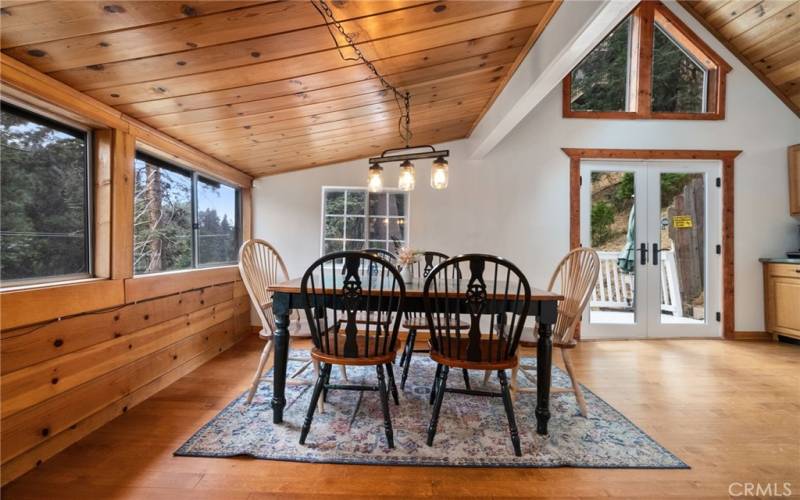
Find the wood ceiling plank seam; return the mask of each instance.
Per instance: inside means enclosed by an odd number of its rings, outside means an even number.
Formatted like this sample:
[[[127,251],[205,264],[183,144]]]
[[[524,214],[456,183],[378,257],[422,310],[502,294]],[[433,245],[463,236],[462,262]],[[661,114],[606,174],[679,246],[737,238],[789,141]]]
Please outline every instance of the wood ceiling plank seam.
[[[694,10],[692,3],[686,0],[678,0],[681,5],[704,27],[711,33],[732,53],[766,86],[780,99],[784,102],[784,104],[800,118],[800,106],[793,100],[780,88],[773,83],[764,73],[754,66],[753,62],[748,58],[747,51],[743,51],[733,43],[725,38],[714,28],[708,23],[703,15]],[[789,30],[800,35],[800,24]],[[786,36],[783,34],[777,34],[767,40],[771,40],[778,36]],[[763,51],[755,51],[750,54],[763,54]]]
[[[107,66],[163,56],[180,54],[287,34],[323,28],[326,24],[309,2],[274,1],[239,7],[221,12],[181,19],[174,19],[161,22],[35,44],[22,45],[9,50],[9,54],[47,73],[97,66]],[[350,22],[427,5],[433,2],[406,5],[395,9],[386,4],[387,10],[376,10],[364,15],[345,19]],[[254,22],[259,15],[277,16],[275,31],[262,32],[264,22]],[[40,50],[51,56],[46,59],[33,58],[26,55],[30,49]],[[190,41],[173,39],[192,33]],[[154,46],[154,40],[164,39],[158,49]],[[251,30],[243,36],[234,36],[233,32],[241,32]],[[286,12],[286,9],[304,9],[304,12]],[[64,41],[70,42],[66,48],[59,46]],[[385,5],[381,1],[368,5]],[[209,25],[203,28],[198,23],[204,22]],[[230,19],[232,14],[238,14],[239,18]],[[148,40],[149,44],[142,44],[142,40]]]
[[[338,98],[303,106],[290,107],[277,110],[273,109],[258,113],[221,119],[214,119],[173,126],[162,127],[152,124],[166,133],[185,131],[196,133],[211,130],[215,131],[238,128],[248,124],[252,125],[261,123],[266,118],[268,122],[282,121],[273,117],[280,114],[299,113],[294,116],[309,116],[321,112],[347,109],[364,105],[391,102],[396,102],[395,98],[385,89],[379,91]],[[496,77],[492,76],[492,70],[483,70],[464,74],[461,78],[440,79],[404,86],[404,90],[411,91],[415,89],[421,89],[417,94],[412,93],[412,101],[449,90],[455,85],[484,85],[496,83]],[[342,103],[342,108],[329,109],[335,103]],[[429,88],[432,84],[440,87]],[[353,107],[347,104],[354,103]]]
[[[800,95],[800,76],[796,76],[796,77],[781,84],[777,87],[783,91],[790,99],[794,99],[795,96]]]
[[[205,144],[209,150],[217,152],[224,151],[228,148],[242,148],[254,145],[264,145],[268,147],[274,143],[300,144],[309,140],[314,137],[343,136],[353,130],[360,131],[391,125],[394,129],[400,114],[391,117],[358,123],[350,123],[354,119],[343,120],[348,123],[332,122],[317,125],[296,127],[275,132],[269,132],[252,136],[243,137],[232,140],[219,140]],[[412,129],[417,124],[426,124],[441,119],[442,114],[440,108],[433,108],[428,111],[416,113]],[[465,105],[464,110],[470,109],[470,105]]]
[[[793,62],[787,64],[779,68],[765,74],[773,83],[779,86],[797,79],[800,77],[800,57]]]
[[[307,132],[304,127],[296,127],[285,132],[281,130],[271,134],[263,134],[258,137],[245,136],[234,140],[224,140],[208,143],[207,151],[212,151],[216,154],[229,154],[233,152],[244,152],[260,148],[270,148],[274,150],[282,150],[299,147],[317,141],[346,140],[349,134],[397,133],[398,128],[397,121],[400,115],[396,114],[369,121],[358,123],[356,119],[349,119],[348,122],[355,121],[344,126],[340,123],[327,122],[334,124],[326,130],[314,132]],[[443,108],[434,108],[419,114],[412,124],[412,131],[425,127],[430,127],[452,120],[462,120],[465,115],[477,113],[482,101],[462,103],[457,112],[442,114]]]
[[[263,2],[255,1],[237,1],[225,0],[213,2],[208,2],[202,0],[198,2],[188,1],[184,3],[175,1],[170,3],[177,5],[180,4],[181,10],[191,9],[196,13],[196,8],[190,4],[194,3],[206,6],[216,4],[227,6],[223,9],[189,15],[182,13],[182,17],[174,17],[149,23],[139,24],[132,24],[115,28],[105,31],[74,34],[62,37],[42,39],[27,40],[21,43],[13,41],[11,45],[3,44],[2,50],[39,44],[64,41],[76,38],[104,33],[110,33],[135,29],[139,27],[162,24],[185,19],[193,19],[255,6],[261,4],[267,4],[274,3],[281,0],[275,0]],[[136,0],[117,2],[122,4],[135,3],[146,3]],[[36,3],[54,3],[45,1],[43,2],[32,2],[26,6]],[[101,4],[103,2],[84,2]],[[64,24],[61,19],[57,24]],[[148,3],[157,3],[152,1]]]
[[[789,29],[777,33],[772,36],[745,50],[736,50],[750,61],[759,61],[775,53],[775,52],[800,43],[800,22],[797,25]],[[735,45],[731,44],[732,48]]]
[[[305,145],[303,149],[270,150],[266,148],[256,149],[240,152],[236,151],[225,154],[219,154],[220,158],[228,158],[229,161],[250,159],[256,155],[261,157],[268,156],[272,159],[279,158],[310,149],[316,151],[320,151],[338,144],[336,140],[340,138],[333,138],[327,141]],[[462,127],[470,125],[470,121],[478,112],[466,116],[462,119],[443,121],[441,125],[433,125],[420,129],[413,133],[425,136],[455,127]],[[372,136],[377,143],[397,137],[397,133],[384,132],[379,134]],[[352,144],[353,141],[340,143],[346,145]]]
[[[355,126],[365,128],[372,126],[384,128],[389,127],[396,123],[399,116],[395,114],[375,114],[362,117],[352,117],[333,121],[327,123],[326,131],[331,133],[342,130],[352,130]],[[457,111],[453,111],[452,107],[438,106],[425,111],[420,118],[419,125],[433,124],[442,120],[442,116],[446,116],[446,119],[453,119],[478,112],[485,101],[486,95],[476,100],[465,100]],[[238,150],[248,147],[247,139],[252,136],[244,136],[229,141],[227,150],[224,145],[214,149],[214,154],[223,154],[231,148]],[[273,130],[259,134],[256,139],[260,138],[264,147],[272,147],[276,144],[280,144],[280,130]],[[295,143],[300,138],[313,140],[314,133],[302,134],[303,124],[293,126],[291,133]],[[345,134],[337,134],[341,136]]]
[[[309,90],[303,88],[301,79],[329,71],[359,68],[366,73],[362,80],[371,77],[372,73],[367,70],[364,64],[348,64],[340,58],[334,49],[324,52],[332,59],[327,67],[308,68],[310,61],[297,64],[312,72],[299,75],[282,75],[274,80],[263,80],[261,74],[269,75],[268,78],[276,78],[274,65],[280,67],[282,62],[271,61],[250,66],[243,80],[242,74],[226,70],[196,75],[192,75],[161,81],[164,86],[148,87],[141,84],[134,84],[108,89],[85,91],[86,94],[105,102],[110,94],[114,100],[124,99],[128,103],[152,100],[155,94],[164,97],[180,97],[197,93],[197,86],[207,91],[214,91],[244,87],[284,80],[301,84],[294,92]],[[382,61],[412,55],[460,44],[454,42],[393,55],[373,61],[377,66],[382,64]],[[212,74],[219,77],[216,85],[209,85],[209,79]],[[495,33],[499,35],[520,33],[521,29],[513,29],[506,32]],[[489,37],[485,36],[470,40],[484,39]],[[310,55],[315,57],[320,53]]]
[[[188,110],[206,109],[212,107],[243,103],[271,98],[278,98],[323,90],[332,87],[357,83],[375,79],[374,74],[370,79],[350,80],[311,89],[298,91],[294,89],[280,94],[270,94],[265,98],[263,90],[267,87],[291,80],[278,80],[205,92],[117,105],[116,109],[138,118],[161,115],[155,112],[163,108],[168,108],[170,113],[178,113]],[[523,44],[513,45],[516,39],[527,39],[532,30],[522,29],[476,39],[471,48],[480,47],[478,52],[467,56],[449,60],[440,60],[433,56],[438,53],[457,49],[466,42],[457,43],[374,61],[375,64],[381,67],[391,64],[395,66],[384,72],[391,78],[400,74],[424,69],[441,67],[479,57],[488,59],[495,55],[518,48]],[[304,78],[337,72],[346,72],[351,70],[354,66],[348,66],[302,76]],[[426,54],[423,58],[431,64],[419,65],[417,55]],[[205,101],[218,98],[222,99],[213,105],[191,101]],[[511,45],[511,48],[498,49],[501,40],[511,36],[511,41],[502,43],[503,48]],[[410,62],[404,65],[397,61],[413,59],[413,68]],[[258,97],[241,97],[256,93]],[[143,108],[151,111],[136,111]],[[151,109],[154,105],[160,107]]]
[[[325,87],[306,92],[289,94],[257,100],[160,115],[144,117],[143,120],[158,128],[199,123],[224,119],[252,116],[259,114],[352,98],[361,95],[365,96],[385,90],[378,79],[373,78]],[[438,83],[447,84],[453,81],[478,75],[502,72],[513,60],[518,50],[508,49],[488,54],[489,57],[478,56],[452,61],[457,64],[474,62],[477,68],[466,68],[456,73],[440,75],[427,74],[428,67],[384,75],[390,81],[394,80],[395,86],[412,91],[419,88]],[[283,100],[287,103],[269,107],[269,103],[277,103]],[[437,70],[445,65],[436,65]],[[498,74],[494,78],[501,79]]]
[[[743,14],[725,25],[719,29],[720,34],[729,39],[733,39],[749,30],[758,26],[791,5],[785,0],[763,0],[756,3],[750,8],[746,10]]]
[[[758,69],[767,73],[779,70],[786,66],[800,61],[800,36],[798,36],[796,42],[764,58],[760,61],[755,62],[754,64]]]
[[[359,138],[344,142],[335,142],[331,143],[310,145],[306,148],[288,151],[280,151],[277,153],[266,151],[261,152],[255,150],[245,157],[239,157],[243,160],[258,156],[260,160],[269,163],[276,163],[290,159],[321,154],[332,154],[337,153],[343,149],[349,149],[355,147],[360,147],[364,144],[368,144],[377,143],[376,148],[381,150],[386,149],[382,147],[390,140],[393,141],[398,138],[398,134],[384,134],[379,136]],[[424,134],[428,137],[441,133],[451,133],[456,130],[463,131],[471,124],[465,121],[461,121],[461,123],[456,123],[446,126],[439,127],[433,126],[420,130],[419,133]]]
[[[304,162],[300,164],[278,167],[272,170],[268,170],[245,167],[256,177],[260,177],[274,175],[330,165],[356,160],[363,159],[373,152],[368,149],[362,149],[352,154],[335,157],[327,157],[318,161],[310,162]],[[435,139],[434,143],[443,143],[459,139],[464,138],[464,134],[454,134],[451,136],[443,136]],[[396,144],[402,145],[402,142]]]
[[[771,37],[774,34],[796,22],[800,17],[800,1],[790,3],[784,8],[747,30],[729,40],[742,51],[746,50],[759,42]]]
[[[387,110],[381,110],[375,105],[366,105],[368,106],[355,107],[348,110],[324,113],[314,116],[305,116],[279,122],[259,125],[254,126],[248,129],[243,128],[230,129],[222,131],[217,131],[201,134],[192,134],[190,139],[203,142],[210,140],[213,137],[240,137],[288,126],[289,122],[308,123],[323,123],[331,121],[339,121],[341,116],[348,118],[369,115],[377,115],[388,112]],[[451,103],[473,98],[473,94],[468,94],[463,96],[457,96],[439,101],[434,104]],[[432,104],[412,105],[412,113],[417,109],[427,109]],[[483,92],[476,95],[486,95],[482,98],[488,98],[491,92]]]
[[[284,56],[252,63],[251,46],[241,52],[237,59],[228,54],[216,54],[213,62],[207,57],[198,63],[204,65],[202,70],[198,71],[188,64],[182,67],[173,60],[163,67],[142,67],[155,59],[172,56],[159,56],[137,60],[131,63],[116,63],[105,65],[101,71],[86,69],[52,72],[51,76],[81,91],[101,91],[130,85],[169,87],[164,81],[186,78],[205,78],[209,75],[224,72],[232,72],[266,64],[281,65],[291,60],[333,52],[338,56],[338,49],[331,48],[329,35],[326,42],[322,31],[320,31],[321,42],[312,49],[304,48],[302,52],[289,52]],[[388,57],[383,51],[391,52],[395,55],[418,51],[424,40],[436,40],[436,47],[473,39],[470,32],[475,29],[484,30],[485,35],[537,25],[540,15],[534,22],[533,17],[545,3],[532,6],[452,23],[446,23],[429,28],[385,37],[379,36],[358,44],[368,59],[373,60]],[[130,68],[130,77],[137,80],[129,81],[122,78],[118,82],[110,74],[118,64],[127,64]],[[156,79],[141,79],[153,74],[164,75]],[[358,65],[358,61],[343,61]],[[195,49],[196,53],[207,49]]]
[[[753,6],[763,0],[731,0],[718,10],[707,17],[709,23],[717,29],[721,28],[727,24],[737,19]]]

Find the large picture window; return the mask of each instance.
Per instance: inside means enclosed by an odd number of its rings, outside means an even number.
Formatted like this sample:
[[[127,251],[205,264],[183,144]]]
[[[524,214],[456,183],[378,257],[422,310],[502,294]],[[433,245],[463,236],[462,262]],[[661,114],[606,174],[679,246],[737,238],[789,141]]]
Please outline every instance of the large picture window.
[[[134,274],[145,274],[235,263],[240,242],[241,224],[239,191],[232,187],[141,152],[137,152],[135,164],[134,239]]]
[[[582,60],[564,80],[564,116],[574,118],[715,119],[724,119],[724,94],[726,73],[731,69],[721,58],[661,3],[644,1]]]
[[[359,250],[367,248],[379,248],[395,252],[408,242],[408,198],[405,192],[387,190],[381,193],[370,193],[364,188],[351,188],[327,187],[323,190],[322,239],[322,255],[343,250]]]
[[[0,171],[0,286],[10,286],[34,282],[55,281],[91,276],[90,259],[91,238],[90,229],[90,202],[89,133],[3,102],[1,111],[0,140],[2,147],[2,165]]]

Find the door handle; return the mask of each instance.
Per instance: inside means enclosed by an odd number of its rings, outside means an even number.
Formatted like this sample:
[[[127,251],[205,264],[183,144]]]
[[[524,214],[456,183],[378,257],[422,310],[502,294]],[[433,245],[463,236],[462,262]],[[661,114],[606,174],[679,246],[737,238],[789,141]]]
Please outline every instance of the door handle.
[[[658,255],[659,253],[658,244],[653,242],[652,247],[652,261],[653,265],[658,265],[659,263],[659,259]]]
[[[647,264],[647,252],[648,252],[646,243],[642,243],[641,242],[639,252],[640,250],[640,265],[644,266],[645,265]]]

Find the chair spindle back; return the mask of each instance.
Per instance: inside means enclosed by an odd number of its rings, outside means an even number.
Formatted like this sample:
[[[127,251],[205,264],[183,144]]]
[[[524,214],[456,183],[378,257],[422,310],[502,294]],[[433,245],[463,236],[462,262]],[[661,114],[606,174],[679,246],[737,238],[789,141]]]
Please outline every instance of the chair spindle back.
[[[381,356],[395,350],[400,322],[400,314],[406,291],[402,278],[394,266],[382,258],[366,252],[344,251],[325,255],[310,266],[301,280],[301,292],[305,299],[305,310],[315,347],[325,354],[341,357],[354,358]]]
[[[430,271],[423,288],[423,301],[431,335],[431,348],[446,357],[463,361],[483,362],[500,362],[512,358],[515,354],[531,302],[531,288],[524,274],[512,263],[496,256],[480,254],[468,254],[451,258],[443,262]],[[459,318],[468,317],[469,331],[458,328]],[[454,272],[454,268],[463,263],[468,265],[469,273]]]
[[[288,272],[285,263],[272,245],[262,239],[252,239],[243,243],[239,252],[239,269],[243,282],[252,302],[256,305],[256,311],[266,331],[272,335],[275,331],[274,315],[272,309],[272,292],[267,288],[281,281],[289,280]]]
[[[552,277],[547,290],[560,292],[565,298],[558,303],[558,317],[552,335],[553,341],[568,344],[572,342],[576,328],[598,279],[600,267],[600,259],[594,249],[581,247],[572,250],[562,259]]]

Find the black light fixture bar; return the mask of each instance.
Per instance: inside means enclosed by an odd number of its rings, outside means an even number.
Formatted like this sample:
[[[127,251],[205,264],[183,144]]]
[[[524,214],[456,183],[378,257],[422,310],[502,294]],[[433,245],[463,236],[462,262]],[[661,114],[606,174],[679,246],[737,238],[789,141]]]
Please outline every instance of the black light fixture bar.
[[[442,150],[438,151],[431,146],[412,146],[407,148],[394,149],[385,151],[383,153],[380,157],[374,157],[369,159],[368,162],[370,165],[394,162],[401,162],[407,160],[430,159],[449,157],[449,150]],[[388,153],[395,151],[401,151],[417,149],[418,148],[431,148],[431,151],[393,155],[385,155]]]

